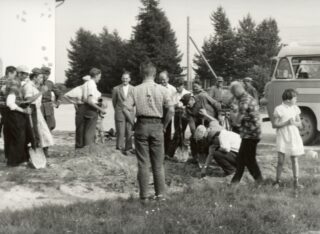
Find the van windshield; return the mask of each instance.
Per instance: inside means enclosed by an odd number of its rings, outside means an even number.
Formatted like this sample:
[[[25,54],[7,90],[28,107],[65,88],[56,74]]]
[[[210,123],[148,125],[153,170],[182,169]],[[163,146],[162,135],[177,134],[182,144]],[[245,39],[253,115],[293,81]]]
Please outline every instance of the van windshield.
[[[292,59],[292,64],[295,75],[297,79],[320,79],[320,57],[295,57],[293,58]]]

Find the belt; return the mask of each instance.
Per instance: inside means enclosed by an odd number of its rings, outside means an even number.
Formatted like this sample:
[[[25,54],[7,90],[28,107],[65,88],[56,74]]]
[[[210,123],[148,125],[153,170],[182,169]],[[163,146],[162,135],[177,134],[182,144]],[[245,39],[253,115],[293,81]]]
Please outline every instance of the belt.
[[[162,122],[162,118],[158,117],[148,116],[138,116],[137,119],[139,123],[140,121],[143,122],[156,123],[160,123]]]

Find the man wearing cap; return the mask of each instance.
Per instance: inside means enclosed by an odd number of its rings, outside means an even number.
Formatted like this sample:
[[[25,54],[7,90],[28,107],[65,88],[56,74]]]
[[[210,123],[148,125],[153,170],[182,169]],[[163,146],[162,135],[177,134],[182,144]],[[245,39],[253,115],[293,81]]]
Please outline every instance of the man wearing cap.
[[[41,109],[48,126],[51,131],[55,128],[56,124],[55,118],[54,115],[54,106],[52,98],[52,92],[54,93],[56,102],[56,107],[58,108],[60,104],[61,100],[61,93],[60,91],[49,78],[49,77],[51,73],[51,69],[48,67],[42,67],[41,69],[43,74],[43,78],[44,80],[43,85],[47,86],[48,90],[47,92],[43,94],[42,100],[42,104]]]
[[[186,112],[185,107],[181,101],[180,101],[182,97],[186,94],[190,94],[191,93],[187,90],[186,90],[184,86],[185,82],[183,78],[180,78],[175,81],[174,86],[175,84],[176,91],[173,95],[173,103],[175,108],[174,123],[174,128],[175,130],[173,138],[166,156],[173,157],[178,146],[184,142],[181,142],[181,133],[184,137],[184,134],[188,124],[188,119],[186,115]]]
[[[216,85],[211,87],[209,91],[208,92],[209,96],[220,103],[222,103],[223,97],[223,83],[224,81],[222,77],[220,76],[218,77],[217,78]]]
[[[253,79],[250,77],[245,77],[243,80],[244,86],[247,93],[249,94],[258,101],[259,100],[259,96],[257,90],[253,87],[252,83]]]
[[[201,109],[205,109],[210,116],[214,118],[219,119],[220,109],[221,111],[221,106],[218,102],[213,99],[205,92],[202,92],[194,96],[191,94],[186,94],[182,97],[181,101],[186,108],[187,118],[188,116],[189,125],[192,135],[190,139],[190,143],[191,151],[193,158],[197,160],[197,156],[202,147],[198,148],[196,143],[194,139],[194,134],[197,127],[202,124],[203,125],[208,126],[211,120],[199,113]]]
[[[144,78],[142,84],[135,87],[132,93],[128,97],[124,104],[124,114],[133,126],[134,124],[134,120],[131,113],[135,105],[136,108],[136,114],[137,120],[134,132],[136,154],[138,161],[138,179],[140,191],[140,198],[142,203],[148,202],[149,170],[148,162],[150,161],[153,174],[155,191],[155,198],[158,200],[164,200],[165,190],[164,154],[164,133],[174,113],[174,110],[168,89],[155,83],[156,67],[150,62],[145,62],[140,65],[140,70],[141,74]],[[163,115],[165,109],[167,109],[165,118]]]
[[[241,139],[239,134],[227,130],[222,127],[217,120],[208,115],[204,109],[199,111],[205,116],[211,120],[208,129],[201,135],[198,134],[198,128],[195,133],[196,141],[205,137],[209,145],[209,150],[207,158],[205,164],[202,169],[201,174],[202,177],[206,176],[207,168],[214,158],[217,163],[223,170],[226,176],[233,174],[236,170],[236,162],[241,142]]]
[[[22,65],[20,66],[18,66],[17,69],[17,77],[19,81],[20,81],[22,86],[27,82],[28,82],[29,78],[28,79],[29,75],[29,70],[26,66]]]

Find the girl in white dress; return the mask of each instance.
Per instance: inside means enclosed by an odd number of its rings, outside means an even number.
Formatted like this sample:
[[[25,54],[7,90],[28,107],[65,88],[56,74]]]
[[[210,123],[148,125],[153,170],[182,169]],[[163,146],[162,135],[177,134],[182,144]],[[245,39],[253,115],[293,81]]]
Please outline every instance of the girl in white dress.
[[[289,155],[291,156],[294,184],[295,189],[301,187],[298,182],[299,172],[298,157],[304,154],[304,147],[303,142],[298,129],[302,126],[300,116],[299,116],[301,112],[299,108],[296,104],[297,100],[297,92],[292,89],[288,89],[284,91],[282,97],[283,103],[275,108],[274,115],[274,121],[273,125],[277,130],[276,142],[276,146],[278,154],[278,161],[276,179],[275,185],[279,187],[281,174],[283,167],[285,155]]]

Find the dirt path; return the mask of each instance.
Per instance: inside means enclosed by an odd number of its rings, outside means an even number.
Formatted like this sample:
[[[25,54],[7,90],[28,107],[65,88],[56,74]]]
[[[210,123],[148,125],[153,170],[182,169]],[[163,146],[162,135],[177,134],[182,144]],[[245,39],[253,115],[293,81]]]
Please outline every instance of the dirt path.
[[[12,210],[19,210],[45,204],[60,204],[65,205],[81,201],[85,202],[91,200],[138,197],[138,190],[136,178],[136,159],[134,155],[128,156],[123,156],[120,152],[115,150],[114,141],[110,141],[103,145],[99,145],[79,151],[75,151],[73,146],[74,138],[73,133],[67,132],[55,132],[56,145],[51,150],[51,155],[48,159],[49,164],[47,168],[40,170],[36,170],[23,166],[13,168],[9,168],[5,166],[2,152],[0,156],[0,212],[7,209]],[[165,161],[166,175],[166,182],[170,193],[179,192],[190,186],[205,186],[208,184],[225,183],[232,178],[227,178],[221,177],[222,171],[217,167],[210,168],[208,177],[204,180],[199,179],[199,170],[196,165],[177,163]],[[259,149],[259,160],[263,173],[268,177],[274,177],[276,160],[273,147],[262,145]],[[284,176],[291,177],[291,172],[289,166],[285,167]],[[244,179],[244,183],[252,180],[247,174]],[[315,174],[319,171],[309,171]],[[149,186],[152,187],[152,181]]]

